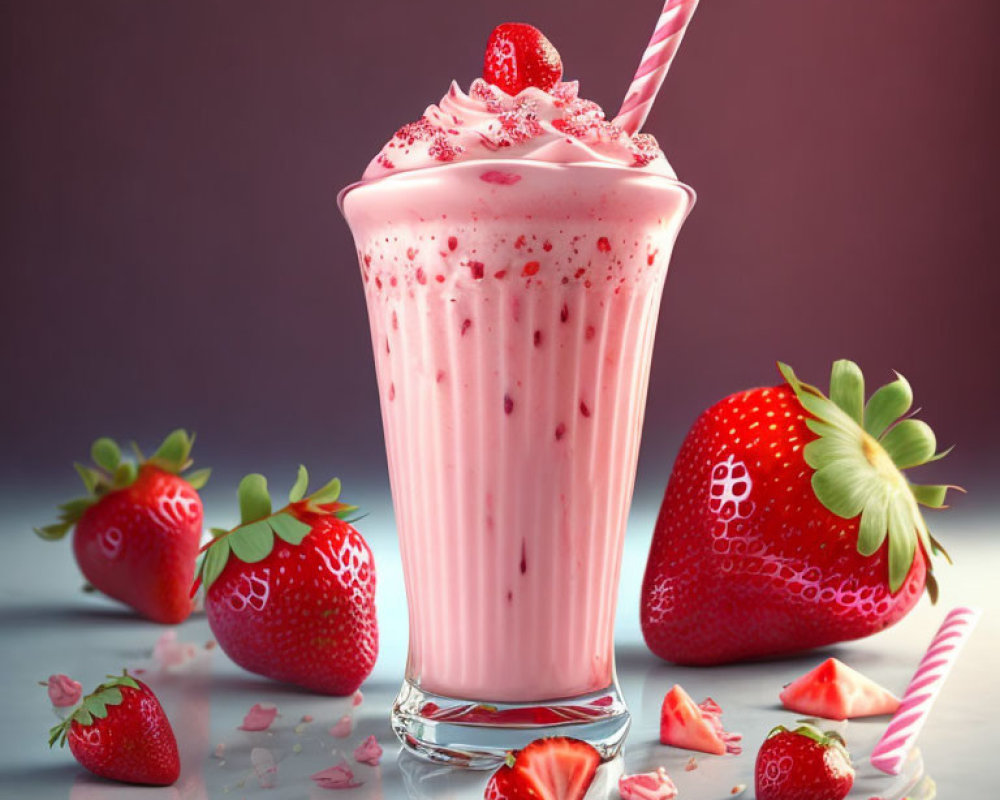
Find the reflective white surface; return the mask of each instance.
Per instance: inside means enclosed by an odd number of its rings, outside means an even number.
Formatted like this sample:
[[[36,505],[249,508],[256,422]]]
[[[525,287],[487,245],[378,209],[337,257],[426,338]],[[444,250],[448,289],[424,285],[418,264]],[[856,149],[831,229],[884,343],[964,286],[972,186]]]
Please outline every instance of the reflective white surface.
[[[374,672],[362,688],[365,700],[355,708],[349,699],[316,696],[251,675],[234,666],[219,650],[203,648],[211,636],[203,615],[197,614],[176,629],[179,640],[198,645],[198,657],[179,668],[163,670],[150,659],[153,646],[166,629],[136,618],[128,610],[96,595],[83,595],[68,543],[44,543],[31,534],[31,525],[47,521],[56,498],[6,495],[0,509],[0,535],[4,544],[0,568],[0,798],[325,798],[481,798],[488,774],[448,770],[401,755],[388,725],[389,708],[402,679],[406,646],[406,612],[388,494],[359,498],[370,513],[359,525],[376,555],[381,652]],[[1000,600],[994,588],[1000,555],[995,516],[934,515],[931,523],[957,564],[938,568],[943,598],[936,609],[925,600],[896,627],[869,639],[779,661],[700,669],[671,666],[653,657],[643,645],[638,625],[638,599],[647,546],[656,510],[655,499],[633,510],[626,546],[617,624],[617,660],[622,690],[634,718],[623,761],[604,767],[591,796],[617,798],[616,771],[637,772],[665,765],[681,789],[681,800],[721,800],[742,783],[748,786],[742,797],[751,798],[756,747],[773,725],[794,723],[797,716],[781,709],[777,697],[782,686],[833,654],[900,695],[947,609],[960,604],[980,605],[986,611],[933,711],[919,744],[927,770],[943,797],[989,797],[994,782],[989,724],[1000,709],[997,675],[1000,628]],[[182,778],[173,788],[147,789],[116,785],[92,777],[76,765],[67,750],[48,750],[45,733],[56,720],[38,680],[62,671],[81,681],[86,690],[122,666],[148,670],[142,676],[158,693],[178,735],[183,763]],[[696,756],[697,770],[683,770],[692,754],[658,745],[659,706],[667,689],[677,681],[698,701],[710,694],[723,708],[726,728],[745,734],[742,756]],[[880,718],[849,723],[845,732],[860,776],[853,797],[902,797],[905,782],[878,775],[867,764],[866,755],[888,720]],[[308,777],[344,758],[362,786],[334,794],[315,785]],[[256,702],[276,704],[281,715],[269,731],[252,733],[236,730],[246,712]],[[386,751],[378,768],[355,763],[353,750],[372,733]],[[270,751],[278,768],[260,785],[249,756],[255,746]],[[333,738],[328,729],[345,715],[353,717],[353,732],[345,739]],[[223,491],[209,509],[235,509],[234,501]],[[230,522],[209,512],[209,525]],[[224,743],[223,758],[212,755]]]

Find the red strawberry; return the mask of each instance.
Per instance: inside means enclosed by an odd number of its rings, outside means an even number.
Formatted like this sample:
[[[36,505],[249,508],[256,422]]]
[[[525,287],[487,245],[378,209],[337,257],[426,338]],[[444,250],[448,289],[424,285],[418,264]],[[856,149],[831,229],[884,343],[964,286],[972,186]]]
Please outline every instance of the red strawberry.
[[[710,698],[697,705],[680,685],[674,685],[666,694],[661,707],[660,730],[660,743],[676,747],[719,755],[729,752],[737,754],[743,751],[736,743],[743,737],[739,734],[725,732],[721,722],[722,709]]]
[[[909,418],[893,423],[910,409],[913,394],[903,376],[877,391],[865,406],[862,374],[853,362],[839,360],[833,367],[830,400],[813,387],[800,383],[790,368],[779,365],[788,384],[732,394],[702,414],[686,437],[673,469],[655,529],[642,590],[641,623],[646,642],[656,655],[681,664],[712,664],[794,652],[869,635],[897,622],[915,605],[925,587],[934,601],[937,587],[928,569],[928,557],[943,550],[930,534],[916,504],[943,508],[947,486],[912,485],[900,470],[935,460],[935,437],[925,423]]]
[[[822,733],[811,726],[804,725],[791,732],[781,725],[771,731],[758,753],[755,766],[755,787],[757,800],[842,800],[852,789],[855,773],[842,738],[834,732]]]
[[[899,699],[875,682],[835,658],[829,658],[817,667],[786,686],[780,695],[781,704],[790,710],[813,717],[838,720],[895,713],[900,704]]]
[[[491,34],[487,43],[483,69],[483,79],[513,96],[532,85],[547,92],[561,79],[563,69],[559,54],[549,40],[537,29],[530,25],[521,23],[506,23],[496,27]]]
[[[233,661],[249,671],[326,694],[345,695],[354,692],[373,669],[379,647],[375,607],[375,569],[372,554],[365,541],[345,518],[356,508],[337,502],[341,483],[336,479],[304,499],[309,476],[302,466],[286,507],[273,513],[265,477],[255,474],[244,477],[238,489],[242,523],[231,531],[212,529],[216,539],[207,549],[198,571],[206,590],[205,607],[210,627],[221,648]]]
[[[123,671],[122,676],[113,676],[84,699],[75,712],[50,730],[50,748],[58,739],[63,746],[68,740],[71,753],[81,765],[96,775],[122,782],[153,785],[171,785],[179,778],[180,767],[177,743],[172,728],[158,700],[149,687]]]
[[[485,792],[485,800],[582,800],[593,780],[601,758],[596,749],[584,741],[565,737],[551,737],[535,740],[515,754],[509,754],[506,763],[498,769],[490,779]]]
[[[97,468],[76,464],[89,495],[62,505],[59,523],[34,530],[45,540],[61,539],[74,527],[73,547],[79,569],[95,589],[134,608],[140,614],[159,623],[176,624],[187,618],[192,608],[189,589],[193,576],[202,531],[203,507],[197,491],[207,482],[211,470],[205,469],[182,475],[191,466],[190,453],[195,439],[183,430],[172,431],[149,460],[138,453],[138,464],[124,459],[116,442],[104,437],[95,442],[90,453]]]

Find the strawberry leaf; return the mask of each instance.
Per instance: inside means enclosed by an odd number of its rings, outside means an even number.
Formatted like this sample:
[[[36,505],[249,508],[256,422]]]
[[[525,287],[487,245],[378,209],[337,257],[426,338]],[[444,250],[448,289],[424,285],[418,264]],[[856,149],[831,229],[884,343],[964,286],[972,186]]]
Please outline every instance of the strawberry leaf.
[[[338,478],[334,478],[320,489],[308,497],[309,502],[315,505],[324,505],[336,502],[340,496],[341,490],[341,483]]]
[[[913,397],[910,385],[902,375],[896,372],[897,380],[879,388],[869,400],[865,408],[864,416],[866,432],[875,438],[879,438],[892,423],[907,413],[912,404]]]
[[[189,436],[185,429],[175,429],[165,438],[150,460],[167,470],[176,473],[183,471],[189,465],[189,457],[194,441],[194,435]]]
[[[307,491],[308,485],[308,473],[304,465],[298,466],[298,472],[296,480],[289,494],[289,503],[295,503],[301,501]]]
[[[190,486],[196,491],[202,489],[207,483],[211,474],[211,468],[203,468],[189,473],[183,477]]]
[[[300,544],[305,537],[311,530],[311,526],[295,518],[291,514],[284,512],[270,517],[267,521],[274,533],[287,543],[294,545]]]
[[[241,517],[241,523],[245,524],[268,517],[272,511],[271,500],[268,491],[266,478],[259,474],[249,474],[242,479],[239,485],[238,494]]]
[[[96,440],[93,444],[91,450],[91,456],[93,461],[108,472],[113,474],[121,461],[122,454],[120,449],[115,441],[107,437],[103,437]]]
[[[113,479],[114,488],[123,488],[130,485],[136,480],[138,472],[136,464],[131,461],[120,462],[114,472]]]
[[[918,503],[931,508],[945,508],[946,494],[948,490],[958,488],[947,485],[926,485],[910,484],[910,489]]]
[[[92,495],[96,493],[97,488],[101,481],[101,474],[95,470],[80,463],[75,463],[74,466],[85,486],[88,493]]]
[[[206,592],[222,572],[228,560],[230,552],[229,537],[224,537],[214,541],[205,554],[202,562],[201,575]]]
[[[64,538],[74,523],[69,522],[52,524],[42,527],[36,527],[33,529],[40,538],[47,541],[55,541]]]
[[[255,563],[264,559],[272,552],[274,543],[274,534],[267,520],[259,520],[237,528],[226,538],[234,555],[240,560],[246,563]]]
[[[856,363],[842,358],[833,364],[830,382],[830,399],[852,419],[861,426],[863,421],[864,403],[864,379],[861,371]]]

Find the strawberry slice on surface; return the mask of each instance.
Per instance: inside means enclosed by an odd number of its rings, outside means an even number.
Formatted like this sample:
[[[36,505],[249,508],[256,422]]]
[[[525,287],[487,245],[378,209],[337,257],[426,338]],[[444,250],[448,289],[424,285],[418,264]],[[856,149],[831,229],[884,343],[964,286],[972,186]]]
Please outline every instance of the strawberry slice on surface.
[[[802,725],[792,731],[780,725],[771,731],[759,750],[755,765],[755,788],[757,800],[842,800],[847,796],[854,784],[855,773],[843,739],[839,734],[832,732],[824,733],[809,725]]]
[[[701,414],[686,436],[674,465],[655,527],[641,592],[641,626],[646,643],[657,656],[679,664],[708,665],[793,653],[878,633],[907,615],[926,590],[933,603],[939,594],[930,558],[948,555],[930,532],[919,507],[944,508],[949,485],[922,485],[910,480],[909,470],[942,458],[931,427],[909,414],[914,394],[902,375],[865,398],[865,380],[857,364],[839,359],[832,367],[829,396],[799,379],[788,365],[778,364],[784,384],[747,390],[727,396]]]
[[[137,460],[125,459],[117,442],[105,437],[96,440],[90,450],[94,466],[75,465],[88,494],[60,505],[59,522],[35,529],[37,535],[48,541],[62,539],[73,529],[73,550],[79,569],[91,586],[107,596],[129,605],[145,618],[164,624],[176,624],[187,618],[193,609],[189,592],[202,532],[203,508],[198,492],[209,479],[210,469],[189,471],[195,436],[182,429],[171,432],[148,460],[134,444]]]
[[[514,96],[530,86],[549,92],[560,80],[563,69],[559,54],[549,40],[535,27],[522,23],[505,23],[496,27],[489,37],[484,58],[483,79],[509,94]]]
[[[508,754],[506,762],[489,778],[484,797],[488,800],[582,800],[592,783],[601,759],[595,748],[582,740],[566,737],[548,737],[533,741],[519,752]]]
[[[98,776],[127,783],[161,786],[175,784],[180,774],[179,754],[174,732],[156,696],[148,686],[124,672],[119,676],[111,676],[93,692],[83,698],[79,707],[69,716],[50,730],[50,748],[58,741],[61,747],[68,742],[71,753],[84,768]]]
[[[900,700],[890,692],[864,675],[835,658],[829,658],[814,669],[787,685],[780,694],[780,699],[785,708],[805,715],[834,720],[842,720],[862,717],[892,714],[899,708]]]
[[[724,730],[721,721],[722,710],[710,697],[697,705],[680,685],[675,685],[666,693],[661,708],[660,743],[675,747],[718,755],[723,755],[728,752],[738,754],[742,750],[735,743],[742,738],[740,734],[730,733]]]

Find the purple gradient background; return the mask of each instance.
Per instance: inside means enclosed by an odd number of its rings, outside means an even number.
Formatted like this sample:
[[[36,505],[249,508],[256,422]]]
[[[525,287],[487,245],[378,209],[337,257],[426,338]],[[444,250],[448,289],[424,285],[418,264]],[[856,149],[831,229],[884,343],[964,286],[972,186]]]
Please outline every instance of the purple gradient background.
[[[659,10],[659,0],[472,3],[444,0],[418,2],[23,0],[0,4],[0,263],[4,272],[0,300],[0,432],[5,450],[0,475],[9,487],[46,480],[72,485],[71,459],[83,457],[98,433],[151,442],[177,424],[199,431],[198,461],[221,467],[223,481],[254,469],[289,469],[301,460],[321,472],[384,483],[384,454],[362,294],[349,233],[334,204],[336,190],[354,179],[390,133],[444,93],[451,77],[466,85],[479,73],[482,46],[494,23],[523,18],[546,30],[584,94],[614,112]],[[660,322],[640,471],[641,492],[659,494],[683,433],[700,410],[732,390],[777,381],[774,359],[788,360],[805,377],[823,385],[833,357],[852,356],[880,383],[896,368],[907,376],[942,443],[960,447],[931,473],[981,489],[963,504],[988,503],[993,452],[999,440],[998,300],[1000,2],[984,0],[947,4],[926,0],[705,0],[646,128],[656,134],[678,172],[701,196],[677,246]]]

